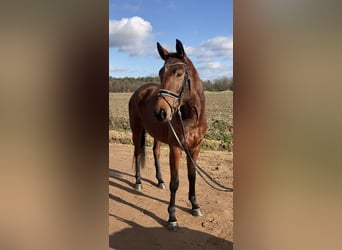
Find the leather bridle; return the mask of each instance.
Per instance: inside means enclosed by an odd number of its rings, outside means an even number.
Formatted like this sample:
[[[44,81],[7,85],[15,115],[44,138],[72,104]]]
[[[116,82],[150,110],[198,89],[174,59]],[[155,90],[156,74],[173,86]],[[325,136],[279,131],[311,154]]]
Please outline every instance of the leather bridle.
[[[176,93],[172,91],[165,89],[160,89],[158,93],[158,96],[164,99],[169,106],[170,106],[172,113],[176,107],[170,104],[170,102],[164,97],[167,96],[168,96],[179,102],[178,108],[176,109],[180,109],[181,105],[181,101],[185,91],[186,87],[186,85],[189,85],[189,90],[190,88],[190,80],[188,72],[188,65],[185,63],[181,62],[177,62],[175,63],[166,63],[165,62],[164,67],[170,67],[178,65],[182,65],[185,66],[186,69],[184,78],[181,89],[179,93]]]

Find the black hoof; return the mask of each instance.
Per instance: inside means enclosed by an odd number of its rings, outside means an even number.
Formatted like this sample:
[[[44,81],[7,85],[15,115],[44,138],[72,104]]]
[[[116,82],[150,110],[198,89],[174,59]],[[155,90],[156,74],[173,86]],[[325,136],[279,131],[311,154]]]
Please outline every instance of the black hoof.
[[[168,230],[175,232],[179,229],[179,226],[177,221],[173,222],[168,222]]]
[[[142,188],[142,184],[135,184],[134,189],[137,190],[141,190]]]
[[[165,189],[166,188],[164,183],[158,183],[157,187],[158,185],[158,188],[163,189]]]
[[[191,214],[194,216],[202,216],[203,214],[200,209],[201,208],[195,208],[197,209],[192,209]]]

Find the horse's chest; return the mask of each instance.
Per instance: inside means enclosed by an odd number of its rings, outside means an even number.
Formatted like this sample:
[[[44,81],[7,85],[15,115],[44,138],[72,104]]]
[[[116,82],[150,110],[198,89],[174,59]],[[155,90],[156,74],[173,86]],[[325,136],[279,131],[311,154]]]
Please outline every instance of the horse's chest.
[[[203,135],[199,132],[201,131],[199,127],[195,127],[197,128],[192,128],[191,131],[190,129],[186,135],[186,140],[188,145],[190,146],[199,144],[202,140],[203,139]]]

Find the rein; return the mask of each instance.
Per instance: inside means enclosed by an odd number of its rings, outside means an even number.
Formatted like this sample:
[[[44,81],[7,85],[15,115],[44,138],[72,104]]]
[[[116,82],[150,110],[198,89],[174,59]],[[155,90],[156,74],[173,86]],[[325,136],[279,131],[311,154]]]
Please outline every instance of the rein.
[[[218,191],[229,192],[233,192],[233,188],[230,188],[223,185],[219,183],[215,180],[204,170],[198,165],[192,157],[189,150],[188,145],[184,146],[181,142],[171,122],[172,121],[168,121],[168,124],[179,145],[189,158],[194,165],[196,169],[197,172],[208,185],[214,189]],[[178,111],[178,115],[181,121],[182,133],[185,141],[185,136],[184,125],[179,105]],[[206,176],[212,183],[211,183],[203,176]],[[212,184],[213,183],[217,185],[219,187],[216,187]]]
[[[181,62],[177,62],[175,63],[166,63],[163,67],[171,67],[177,65],[182,65],[186,67],[186,70],[183,83],[179,94],[165,89],[159,89],[158,96],[163,98],[170,107],[172,111],[176,108],[169,103],[169,101],[164,96],[168,96],[174,99],[180,103],[177,109],[179,111],[177,112],[181,122],[182,132],[182,136],[186,142],[186,139],[183,120],[180,108],[181,106],[181,101],[187,84],[190,89],[190,81],[188,73],[188,64]],[[171,130],[179,145],[189,158],[195,167],[197,172],[208,185],[215,189],[219,191],[229,192],[233,192],[233,189],[225,186],[219,183],[215,180],[196,163],[192,157],[189,149],[187,145],[185,146],[182,144],[170,120],[168,120],[168,124]],[[213,186],[212,182],[218,186],[218,187]],[[209,179],[212,183],[211,183],[206,179]],[[207,178],[203,177],[206,176]]]

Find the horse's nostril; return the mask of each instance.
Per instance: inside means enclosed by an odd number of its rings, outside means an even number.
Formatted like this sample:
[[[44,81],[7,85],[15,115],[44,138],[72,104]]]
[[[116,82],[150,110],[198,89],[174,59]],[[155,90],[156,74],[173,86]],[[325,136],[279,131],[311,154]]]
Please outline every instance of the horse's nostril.
[[[161,109],[159,113],[156,113],[156,116],[159,121],[164,121],[166,119],[167,115],[165,110],[163,109]]]
[[[160,112],[160,116],[161,120],[165,120],[166,116],[166,111],[163,109],[161,109]]]

